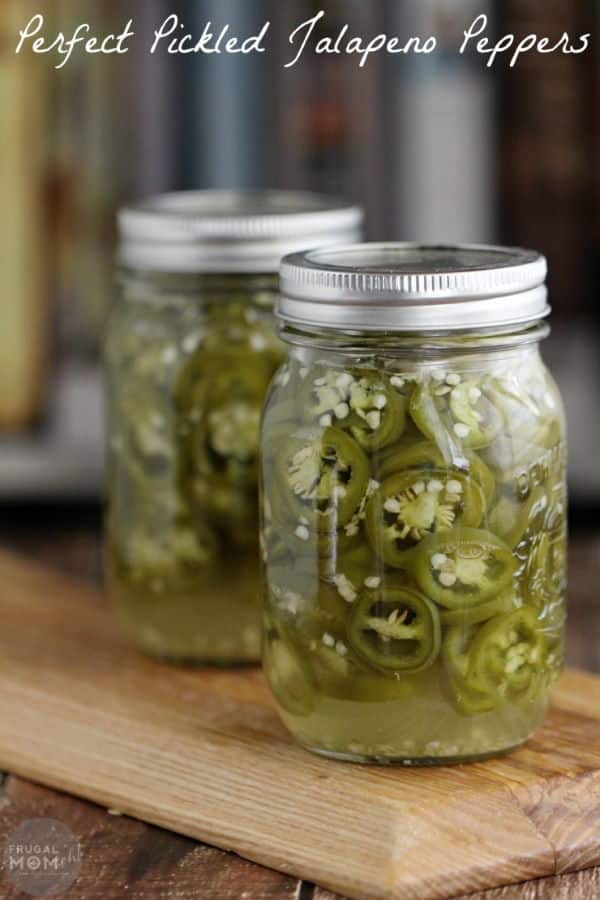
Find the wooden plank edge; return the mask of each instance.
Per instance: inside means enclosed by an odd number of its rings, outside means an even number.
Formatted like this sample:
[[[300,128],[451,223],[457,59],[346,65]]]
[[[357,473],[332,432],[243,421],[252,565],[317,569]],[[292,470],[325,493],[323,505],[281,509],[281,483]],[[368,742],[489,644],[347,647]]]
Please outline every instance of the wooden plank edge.
[[[7,770],[46,786],[80,796],[107,808],[116,809],[132,818],[149,823],[235,853],[243,858],[294,877],[317,883],[323,887],[358,900],[436,900],[483,889],[504,886],[556,873],[556,855],[546,839],[540,836],[537,854],[528,856],[514,851],[500,863],[495,856],[487,863],[474,867],[466,880],[460,875],[462,879],[451,887],[453,877],[460,877],[456,865],[434,880],[422,872],[413,877],[410,884],[402,871],[402,858],[397,856],[386,877],[386,885],[380,890],[370,883],[358,883],[352,877],[344,878],[326,866],[316,866],[311,858],[298,847],[293,857],[285,859],[275,849],[268,853],[248,837],[231,839],[220,831],[198,826],[192,821],[178,827],[169,816],[150,802],[131,804],[126,795],[126,777],[122,779],[123,789],[107,790],[91,782],[84,788],[69,775],[68,768],[61,770],[58,766],[50,772],[32,756],[25,760],[21,754],[10,755],[4,752],[0,764]],[[511,837],[518,822],[530,829],[531,823],[513,797],[505,794],[501,810],[497,810],[501,822],[511,819],[511,829],[502,828]],[[471,834],[471,843],[462,843],[464,858],[472,860],[481,855],[481,840],[478,834]],[[441,836],[456,825],[456,818],[446,816],[438,822]],[[425,841],[435,846],[436,837],[433,830],[424,836]],[[405,823],[396,821],[397,834],[402,835]],[[468,814],[468,809],[459,811],[462,816]]]

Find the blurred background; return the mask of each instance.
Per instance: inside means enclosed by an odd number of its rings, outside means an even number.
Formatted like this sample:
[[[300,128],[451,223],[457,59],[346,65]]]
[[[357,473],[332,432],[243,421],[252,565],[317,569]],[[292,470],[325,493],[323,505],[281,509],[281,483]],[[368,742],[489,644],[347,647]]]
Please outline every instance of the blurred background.
[[[366,206],[369,239],[499,242],[532,246],[548,255],[554,330],[544,352],[563,389],[570,421],[572,517],[575,528],[594,526],[600,505],[600,317],[596,300],[600,253],[600,63],[595,45],[584,55],[527,54],[512,71],[502,59],[489,71],[480,55],[458,55],[463,30],[484,11],[497,34],[534,32],[551,38],[599,31],[600,3],[579,0],[221,0],[1,0],[0,11],[0,193],[3,203],[0,327],[0,533],[41,522],[64,523],[75,509],[99,523],[103,452],[102,398],[99,356],[103,323],[114,295],[113,266],[116,209],[122,202],[164,190],[215,187],[287,187],[344,194]],[[294,69],[282,68],[290,58],[289,32],[320,9],[328,13],[320,33],[337,32],[345,22],[357,34],[438,35],[438,51],[430,56],[389,57],[379,53],[361,70],[355,57],[307,55]],[[270,18],[269,53],[247,57],[152,57],[146,52],[154,30],[171,12],[178,12],[189,31],[200,34],[206,19],[248,35]],[[68,33],[85,20],[101,34],[120,29],[132,15],[137,36],[127,57],[91,57],[78,53],[58,72],[54,56],[14,55],[18,31],[38,11],[46,17],[45,34]]]

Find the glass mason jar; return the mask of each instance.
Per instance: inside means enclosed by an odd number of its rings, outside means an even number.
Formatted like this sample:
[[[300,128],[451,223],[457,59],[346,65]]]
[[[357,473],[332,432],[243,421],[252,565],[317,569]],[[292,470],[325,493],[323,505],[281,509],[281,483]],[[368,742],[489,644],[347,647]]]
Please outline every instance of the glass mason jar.
[[[284,357],[273,314],[281,255],[291,248],[357,238],[360,228],[361,211],[316,196],[273,192],[257,195],[205,192],[167,195],[121,212],[120,295],[111,315],[106,343],[108,427],[107,582],[122,629],[140,648],[157,657],[180,662],[256,662],[260,651],[258,520],[258,445],[260,412],[270,380]]]
[[[361,762],[429,764],[480,759],[521,745],[546,715],[550,690],[563,664],[566,541],[565,422],[560,396],[538,350],[547,331],[546,260],[531,251],[482,247],[426,247],[399,245],[366,245],[294,255],[284,259],[279,313],[290,352],[270,390],[263,422],[261,540],[264,565],[264,669],[285,725],[304,747],[330,757]]]

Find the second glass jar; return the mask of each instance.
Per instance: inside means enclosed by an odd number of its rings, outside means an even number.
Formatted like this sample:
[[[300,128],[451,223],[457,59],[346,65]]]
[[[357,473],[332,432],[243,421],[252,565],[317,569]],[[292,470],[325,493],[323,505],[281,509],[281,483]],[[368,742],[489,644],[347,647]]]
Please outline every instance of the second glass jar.
[[[360,232],[361,211],[312,195],[271,192],[250,195],[225,192],[170,194],[122,212],[120,294],[109,321],[106,345],[108,426],[107,573],[109,592],[120,623],[127,636],[143,650],[162,659],[184,663],[257,661],[261,652],[258,574],[258,478],[259,418],[269,382],[284,357],[272,310],[278,291],[277,269],[282,252],[308,243],[341,241]]]

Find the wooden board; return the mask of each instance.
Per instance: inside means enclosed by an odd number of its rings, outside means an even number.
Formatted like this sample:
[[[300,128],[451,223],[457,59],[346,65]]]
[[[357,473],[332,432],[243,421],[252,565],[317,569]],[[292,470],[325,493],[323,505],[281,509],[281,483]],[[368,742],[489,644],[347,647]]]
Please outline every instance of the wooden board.
[[[508,757],[468,766],[413,770],[355,766],[318,759],[293,744],[274,713],[262,676],[256,669],[198,671],[164,668],[129,649],[116,635],[97,592],[0,553],[0,767],[208,843],[355,898],[445,898],[486,888],[580,869],[600,863],[600,678],[568,671],[557,690],[552,714],[529,745]]]

